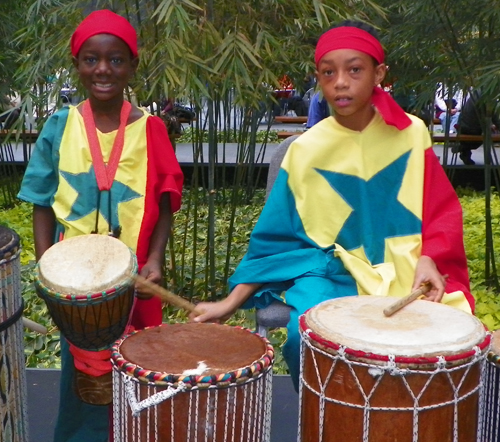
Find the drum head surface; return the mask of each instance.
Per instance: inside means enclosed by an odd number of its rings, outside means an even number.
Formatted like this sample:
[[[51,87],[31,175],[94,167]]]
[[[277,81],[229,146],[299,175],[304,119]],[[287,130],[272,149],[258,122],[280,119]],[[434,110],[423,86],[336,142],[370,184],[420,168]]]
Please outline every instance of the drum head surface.
[[[426,357],[441,355],[458,354],[471,349],[485,339],[486,333],[482,324],[476,317],[454,308],[442,304],[421,300],[414,301],[388,318],[383,314],[383,309],[395,302],[396,298],[365,296],[356,296],[335,299],[323,302],[306,312],[305,317],[308,328],[327,341],[355,350],[382,355]]]
[[[44,253],[39,262],[39,279],[45,286],[58,293],[81,295],[97,293],[107,290],[129,278],[134,264],[132,252],[125,244],[115,238],[103,235],[84,235],[70,238],[53,245]]]
[[[120,347],[119,351],[124,359],[145,369],[161,373],[176,374],[182,374],[189,370],[200,370],[192,374],[206,376],[229,373],[248,366],[261,358],[266,352],[266,344],[263,339],[247,330],[218,324],[211,324],[188,323],[184,324],[167,324],[142,330],[125,338]]]

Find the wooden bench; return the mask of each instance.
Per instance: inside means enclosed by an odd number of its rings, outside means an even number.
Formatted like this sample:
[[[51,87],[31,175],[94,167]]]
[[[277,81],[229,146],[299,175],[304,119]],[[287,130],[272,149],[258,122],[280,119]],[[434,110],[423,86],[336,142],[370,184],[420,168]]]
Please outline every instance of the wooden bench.
[[[296,132],[290,131],[278,131],[278,134],[277,132],[278,139],[285,139],[292,136],[299,135],[303,134],[305,131],[294,131]]]
[[[302,124],[307,123],[308,116],[298,116],[294,117],[288,116],[278,116],[274,118],[275,121],[279,123],[290,124]]]
[[[432,135],[433,142],[443,142],[447,141],[452,142],[462,142],[460,141],[469,142],[483,142],[484,137],[481,135],[454,134],[453,134],[437,133]],[[500,142],[500,134],[492,134],[491,137],[493,142],[497,143]]]
[[[8,136],[10,140],[16,140],[18,136],[19,139],[31,142],[35,141],[38,137],[39,132],[37,130],[23,131],[11,130],[13,131],[5,130],[0,130],[0,140],[5,140]]]

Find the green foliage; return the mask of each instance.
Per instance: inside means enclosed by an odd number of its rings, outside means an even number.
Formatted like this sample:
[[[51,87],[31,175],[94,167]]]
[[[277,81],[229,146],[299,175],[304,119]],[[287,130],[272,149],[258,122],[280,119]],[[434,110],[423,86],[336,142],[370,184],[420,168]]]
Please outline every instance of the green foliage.
[[[476,314],[486,325],[490,330],[495,330],[500,328],[500,302],[498,294],[492,287],[488,287],[485,281],[486,240],[485,227],[485,206],[484,195],[480,193],[468,190],[461,190],[460,197],[463,209],[464,223],[464,239],[465,247],[468,263],[469,275],[471,283],[471,290],[476,300]],[[492,215],[492,220],[493,238],[500,238],[500,198],[497,192],[493,192],[492,197],[491,209]],[[498,269],[499,262],[497,257],[496,265]]]

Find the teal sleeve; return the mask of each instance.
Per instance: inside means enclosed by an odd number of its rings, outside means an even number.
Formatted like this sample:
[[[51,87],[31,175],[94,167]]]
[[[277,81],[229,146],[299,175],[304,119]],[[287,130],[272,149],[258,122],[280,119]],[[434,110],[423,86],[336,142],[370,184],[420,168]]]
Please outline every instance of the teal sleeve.
[[[291,280],[314,269],[324,268],[327,262],[326,254],[328,251],[321,248],[312,240],[305,233],[301,219],[296,209],[295,200],[288,186],[288,174],[284,169],[280,169],[272,190],[256,225],[252,232],[247,253],[228,282],[231,291],[235,285],[242,283],[273,283]]]
[[[23,179],[18,197],[20,199],[38,205],[48,207],[52,205],[54,195],[57,190],[59,182],[59,149],[66,124],[69,108],[64,108],[51,116],[44,126],[38,138]]]

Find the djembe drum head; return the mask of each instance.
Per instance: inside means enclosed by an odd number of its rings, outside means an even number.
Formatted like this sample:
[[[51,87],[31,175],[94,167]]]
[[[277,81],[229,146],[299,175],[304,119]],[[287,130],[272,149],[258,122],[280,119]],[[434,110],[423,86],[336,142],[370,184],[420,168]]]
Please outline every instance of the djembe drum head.
[[[306,312],[300,319],[302,342],[301,401],[301,441],[352,442],[356,441],[385,442],[389,440],[428,441],[470,441],[476,438],[481,365],[489,340],[481,322],[473,316],[448,306],[421,300],[412,303],[389,318],[383,312],[395,299],[364,296],[338,298],[324,302]]]

